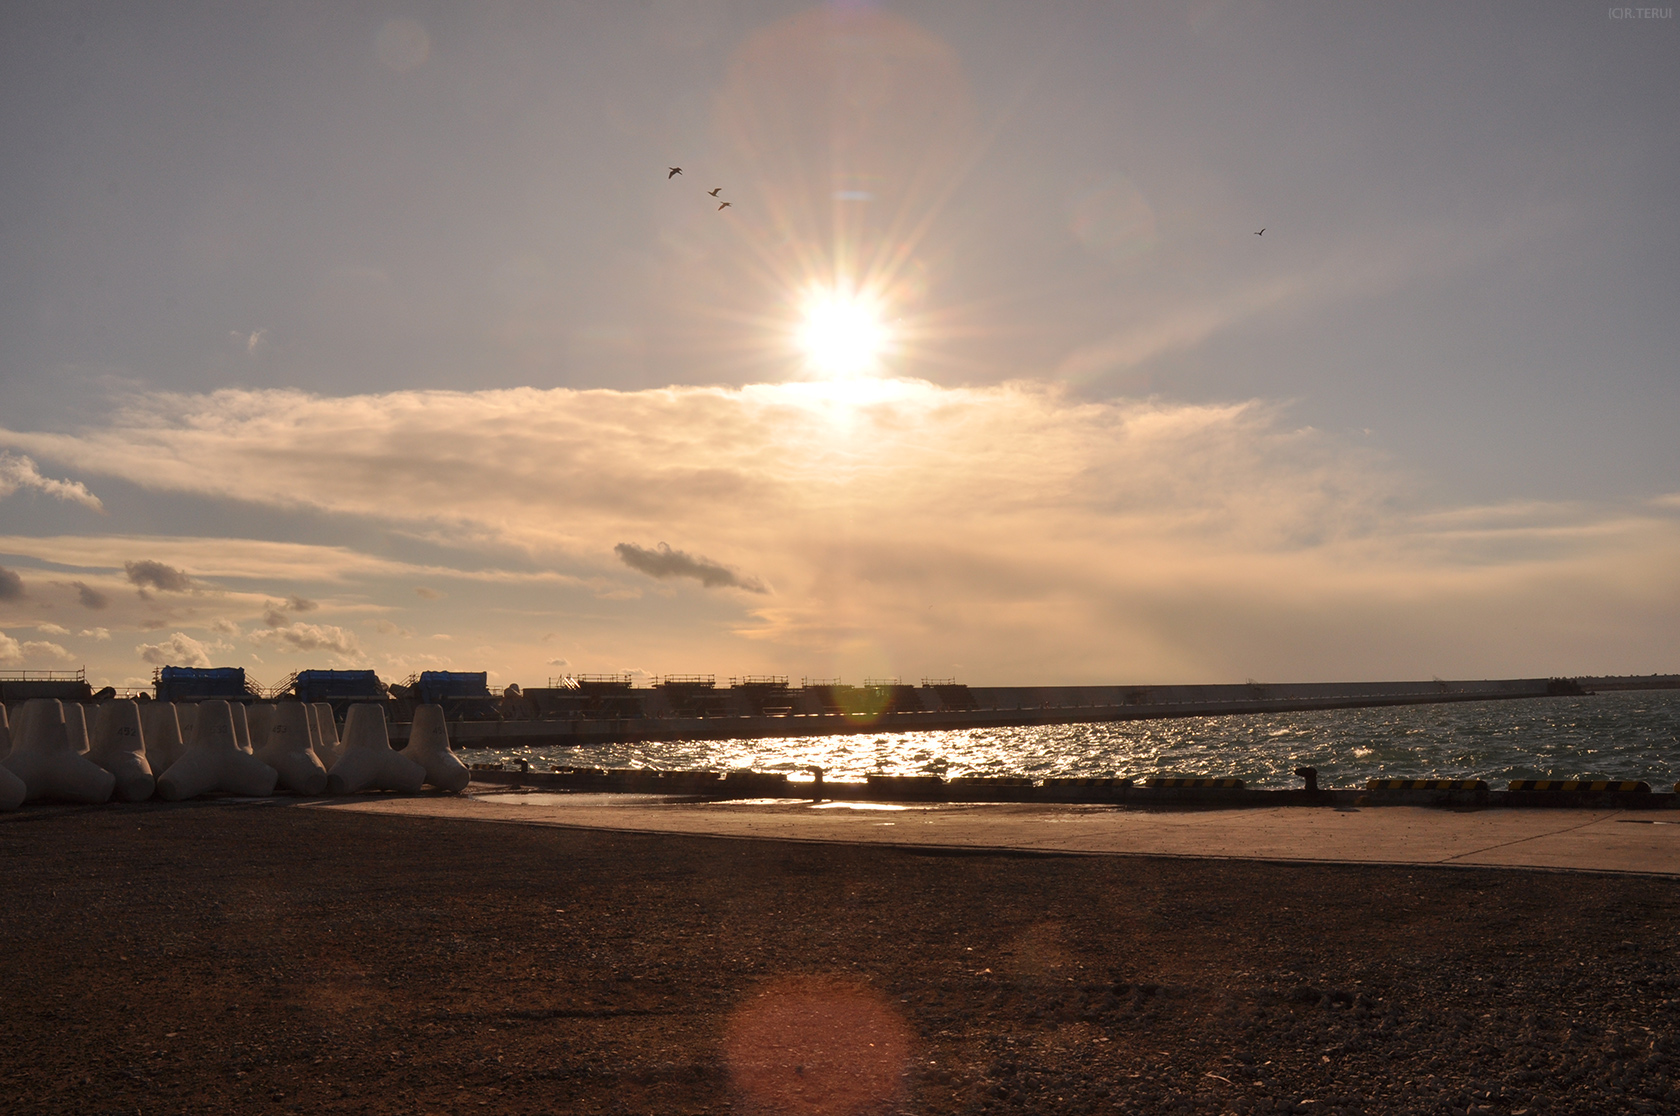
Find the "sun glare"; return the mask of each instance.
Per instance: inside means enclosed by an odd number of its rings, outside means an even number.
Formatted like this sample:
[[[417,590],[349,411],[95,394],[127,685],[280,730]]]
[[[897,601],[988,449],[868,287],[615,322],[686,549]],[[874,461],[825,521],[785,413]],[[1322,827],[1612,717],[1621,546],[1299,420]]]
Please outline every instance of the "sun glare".
[[[813,371],[830,378],[853,378],[874,373],[889,347],[890,336],[879,305],[867,297],[852,292],[831,290],[812,291],[803,304],[802,321],[795,340]]]

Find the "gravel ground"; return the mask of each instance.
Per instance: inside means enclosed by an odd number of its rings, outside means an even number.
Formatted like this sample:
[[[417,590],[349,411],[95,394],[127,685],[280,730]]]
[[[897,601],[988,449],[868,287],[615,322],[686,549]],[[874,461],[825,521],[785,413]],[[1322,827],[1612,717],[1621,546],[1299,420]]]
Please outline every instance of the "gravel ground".
[[[1680,880],[1575,874],[1126,858],[1013,856],[654,836],[365,815],[271,805],[208,803],[79,809],[34,807],[0,818],[0,1096],[10,1113],[320,1112],[419,1113],[1283,1112],[1550,1113],[1680,1112],[1680,973],[1674,953]]]

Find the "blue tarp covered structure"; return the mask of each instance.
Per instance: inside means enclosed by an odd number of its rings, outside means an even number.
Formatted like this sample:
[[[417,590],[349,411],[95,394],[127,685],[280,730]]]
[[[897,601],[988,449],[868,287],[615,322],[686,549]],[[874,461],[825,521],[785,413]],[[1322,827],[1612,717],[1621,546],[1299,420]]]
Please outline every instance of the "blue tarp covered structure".
[[[384,701],[388,695],[373,670],[305,670],[297,672],[291,689],[297,699],[305,702]]]
[[[421,703],[442,704],[448,699],[471,698],[490,698],[490,694],[487,686],[487,672],[424,671],[419,675],[416,696]]]
[[[155,680],[155,694],[159,701],[191,701],[211,699],[247,700],[254,696],[247,683],[245,669],[235,667],[207,668],[164,666],[157,673]]]

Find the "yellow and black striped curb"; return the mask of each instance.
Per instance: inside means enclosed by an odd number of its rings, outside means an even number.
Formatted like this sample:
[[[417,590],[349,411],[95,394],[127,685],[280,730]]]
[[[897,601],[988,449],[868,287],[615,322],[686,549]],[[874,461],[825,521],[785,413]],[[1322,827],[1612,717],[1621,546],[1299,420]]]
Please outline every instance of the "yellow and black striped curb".
[[[1631,793],[1649,793],[1651,788],[1648,782],[1627,780],[1613,781],[1556,780],[1511,780],[1508,786],[1509,791],[1516,792]]]
[[[1366,790],[1440,790],[1483,791],[1487,790],[1487,783],[1479,779],[1368,779]]]
[[[1152,788],[1216,788],[1241,790],[1245,788],[1244,780],[1234,778],[1188,777],[1146,777],[1141,782],[1142,786]]]

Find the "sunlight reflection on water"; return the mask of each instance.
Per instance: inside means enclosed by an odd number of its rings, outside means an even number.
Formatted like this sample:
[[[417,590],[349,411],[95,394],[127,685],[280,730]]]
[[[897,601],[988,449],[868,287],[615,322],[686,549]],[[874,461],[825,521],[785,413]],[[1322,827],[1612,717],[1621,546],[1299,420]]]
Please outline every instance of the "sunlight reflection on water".
[[[676,769],[749,769],[797,774],[816,764],[832,779],[859,779],[870,773],[914,775],[1132,776],[1177,773],[1243,778],[1256,787],[1298,787],[1292,768],[1311,764],[1325,786],[1355,786],[1372,777],[1481,777],[1497,784],[1515,778],[1643,778],[1662,791],[1680,777],[1680,691],[1643,691],[1593,696],[1106,723],[904,733],[460,751],[468,762],[502,762],[524,758],[538,764]]]

